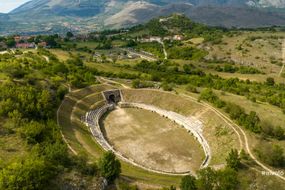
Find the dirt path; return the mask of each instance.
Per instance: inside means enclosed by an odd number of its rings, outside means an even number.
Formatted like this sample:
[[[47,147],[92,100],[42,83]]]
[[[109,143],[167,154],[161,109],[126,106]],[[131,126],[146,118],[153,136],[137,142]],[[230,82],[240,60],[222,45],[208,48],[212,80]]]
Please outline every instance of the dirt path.
[[[161,44],[163,48],[164,55],[164,59],[167,60],[168,58],[168,54],[166,50],[164,42],[161,40],[157,40],[157,42]]]
[[[197,113],[198,114],[194,116],[198,119],[199,119],[206,113],[211,109],[207,108],[203,110],[201,112]]]
[[[49,63],[50,61],[49,57],[44,55],[43,54],[43,58]]]
[[[110,80],[106,78],[101,77],[97,77],[97,79],[100,83],[109,85],[108,82],[110,83],[114,83],[122,86],[123,88],[130,89],[130,87],[122,83],[120,83],[116,81]]]
[[[215,108],[208,104],[204,102],[203,103],[203,104],[216,113],[221,116],[224,120],[225,121],[231,126],[235,126],[242,134],[244,141],[244,145],[246,149],[245,149],[252,159],[260,166],[266,171],[285,181],[285,177],[282,176],[266,166],[258,160],[257,159],[252,152],[249,146],[248,140],[247,136],[242,128],[238,125],[233,122],[232,121],[230,118]],[[184,94],[182,95],[188,97],[190,98],[193,99],[196,99],[192,97]],[[239,133],[239,139],[241,142],[241,137]],[[262,172],[263,171],[257,170],[260,172]],[[235,128],[234,130],[237,132],[237,131]]]
[[[7,51],[1,51],[0,54],[2,55],[10,52]]]

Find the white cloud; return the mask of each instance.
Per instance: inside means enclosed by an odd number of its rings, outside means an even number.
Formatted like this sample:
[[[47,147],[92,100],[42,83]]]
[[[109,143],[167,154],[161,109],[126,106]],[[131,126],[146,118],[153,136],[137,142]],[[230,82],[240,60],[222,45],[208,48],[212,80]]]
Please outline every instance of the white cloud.
[[[22,4],[31,0],[0,0],[0,13],[7,13],[16,8]]]

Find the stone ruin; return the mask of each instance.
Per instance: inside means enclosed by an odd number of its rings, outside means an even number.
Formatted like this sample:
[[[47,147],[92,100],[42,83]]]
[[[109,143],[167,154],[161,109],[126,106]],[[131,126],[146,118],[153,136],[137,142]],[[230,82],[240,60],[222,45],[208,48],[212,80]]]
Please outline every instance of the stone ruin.
[[[103,95],[108,104],[112,104],[113,103],[117,104],[118,102],[122,101],[121,94],[120,90],[116,89],[112,90],[110,90],[102,92]]]

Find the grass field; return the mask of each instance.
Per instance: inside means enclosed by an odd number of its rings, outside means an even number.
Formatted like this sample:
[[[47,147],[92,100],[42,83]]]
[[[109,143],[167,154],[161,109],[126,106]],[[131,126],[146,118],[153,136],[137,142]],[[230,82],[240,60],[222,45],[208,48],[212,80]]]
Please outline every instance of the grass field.
[[[149,168],[161,171],[178,173],[190,171],[197,171],[204,159],[204,153],[198,142],[183,128],[167,119],[162,117],[155,113],[145,110],[133,108],[118,108],[107,115],[103,122],[106,136],[108,140],[115,148],[115,149],[128,157],[133,159],[136,162]]]
[[[245,97],[236,95],[229,93],[221,93],[217,91],[216,93],[224,100],[230,102],[234,103],[238,102],[240,106],[244,108],[248,113],[251,111],[256,111],[259,116],[262,122],[268,122],[274,125],[280,126],[285,128],[285,116],[281,109],[275,106],[262,102],[253,102],[249,100]]]
[[[69,53],[63,50],[57,49],[51,49],[49,50],[52,54],[56,55],[56,56],[59,60],[63,61],[67,60],[70,56]]]
[[[84,63],[89,67],[98,69],[98,70],[106,72],[118,73],[122,73],[123,71],[123,73],[134,74],[139,74],[139,72],[130,70],[131,69],[128,69],[116,66],[116,65],[109,63],[99,63],[89,62]]]

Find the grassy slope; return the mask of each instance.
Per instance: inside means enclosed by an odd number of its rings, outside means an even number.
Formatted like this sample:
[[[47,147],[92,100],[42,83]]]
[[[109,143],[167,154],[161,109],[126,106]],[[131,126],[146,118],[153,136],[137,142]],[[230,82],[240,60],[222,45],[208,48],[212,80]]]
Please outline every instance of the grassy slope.
[[[229,37],[224,37],[221,44],[214,45],[210,45],[210,57],[216,57],[222,59],[224,58],[230,60],[230,59],[238,62],[242,65],[248,65],[259,69],[267,74],[263,78],[259,76],[254,80],[260,81],[264,81],[268,76],[274,77],[278,81],[285,82],[285,80],[279,77],[278,77],[281,67],[280,65],[272,64],[271,59],[273,56],[276,60],[280,60],[282,58],[281,47],[283,39],[281,39],[285,37],[285,32],[275,32],[277,33],[269,32],[241,32],[241,34]],[[258,37],[261,39],[250,40],[250,37]],[[241,46],[241,49],[237,48]],[[277,37],[277,39],[274,38]]]

